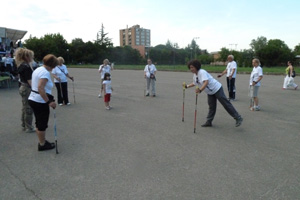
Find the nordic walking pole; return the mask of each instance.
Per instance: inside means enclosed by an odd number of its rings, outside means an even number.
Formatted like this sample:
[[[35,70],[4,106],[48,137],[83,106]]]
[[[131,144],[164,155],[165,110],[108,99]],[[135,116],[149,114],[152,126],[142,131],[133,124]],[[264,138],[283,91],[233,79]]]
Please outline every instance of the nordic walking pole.
[[[63,98],[62,88],[61,81],[60,79],[59,81],[60,89],[61,97]]]
[[[183,99],[182,112],[182,122],[184,122],[184,109],[185,95],[185,88],[186,84],[184,81],[182,87],[183,85]]]
[[[75,93],[74,80],[72,80],[73,90],[73,92],[74,104],[76,103],[75,98]]]
[[[196,97],[195,106],[195,110],[194,123],[194,133],[196,133],[196,123],[197,109],[197,105],[198,93],[196,93]],[[198,85],[197,87],[196,85],[196,89],[199,89]]]
[[[55,109],[53,109],[54,117],[54,132],[55,142],[56,154],[58,154],[57,140],[57,136],[56,123],[56,113]]]

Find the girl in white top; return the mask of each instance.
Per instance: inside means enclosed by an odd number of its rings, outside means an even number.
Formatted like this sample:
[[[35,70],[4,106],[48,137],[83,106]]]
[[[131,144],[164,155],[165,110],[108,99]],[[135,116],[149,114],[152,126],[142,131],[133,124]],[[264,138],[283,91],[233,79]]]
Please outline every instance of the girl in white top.
[[[111,72],[113,69],[113,65],[111,66],[109,65],[109,61],[110,60],[106,59],[104,61],[103,59],[103,64],[99,66],[99,70],[98,71],[101,75],[101,88],[100,92],[98,96],[100,98],[102,97],[103,87],[102,85],[103,83],[105,73],[107,73],[111,74]]]
[[[102,83],[104,90],[104,101],[106,109],[109,110],[111,109],[111,106],[109,104],[112,91],[113,90],[111,86],[111,77],[109,73],[105,73],[103,83]]]
[[[220,102],[225,109],[236,121],[235,127],[241,126],[243,119],[236,110],[227,98],[224,93],[221,83],[219,82],[215,79],[208,73],[205,70],[201,69],[201,63],[197,60],[193,60],[188,63],[188,67],[193,74],[193,83],[183,86],[186,88],[197,86],[195,92],[200,94],[203,90],[207,94],[209,109],[209,111],[207,117],[207,121],[203,124],[200,126],[205,127],[211,127],[216,112],[217,104],[217,100]]]
[[[261,82],[260,82],[263,77],[263,71],[261,67],[260,68],[260,63],[259,59],[253,59],[252,61],[253,69],[250,76],[250,82],[249,80],[250,90],[250,96],[253,100],[254,104],[250,106],[250,110],[254,110],[259,111],[260,109],[260,107],[258,103],[258,91],[261,84]]]
[[[151,89],[152,97],[155,97],[156,95],[156,89],[155,84],[156,78],[155,78],[157,70],[154,64],[152,64],[152,60],[150,59],[148,59],[147,62],[147,64],[144,69],[144,77],[146,80],[147,87],[147,91],[145,96],[149,96],[150,86],[151,84]]]

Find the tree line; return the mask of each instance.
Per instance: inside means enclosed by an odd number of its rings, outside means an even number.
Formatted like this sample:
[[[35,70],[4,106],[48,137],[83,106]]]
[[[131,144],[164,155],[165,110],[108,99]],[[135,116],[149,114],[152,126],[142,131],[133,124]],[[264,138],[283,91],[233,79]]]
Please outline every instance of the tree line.
[[[35,53],[35,58],[38,62],[46,55],[50,53],[55,55],[64,57],[67,64],[100,64],[106,58],[117,64],[128,65],[144,64],[149,56],[155,63],[166,65],[181,65],[185,64],[192,59],[198,59],[204,64],[209,64],[218,61],[225,62],[229,54],[233,54],[239,66],[244,67],[252,67],[251,62],[253,58],[259,58],[263,65],[268,67],[285,65],[288,60],[295,61],[295,56],[300,54],[300,43],[292,50],[282,41],[278,39],[267,40],[267,38],[262,36],[252,40],[250,44],[251,48],[238,51],[225,48],[221,48],[218,59],[214,59],[213,55],[205,50],[201,50],[199,46],[194,39],[184,48],[179,48],[178,44],[168,40],[166,44],[162,44],[149,48],[145,57],[141,56],[138,50],[134,49],[130,46],[120,47],[114,47],[107,33],[104,32],[103,24],[95,40],[86,42],[79,38],[75,38],[69,44],[61,34],[47,34],[39,38],[30,36],[27,40],[24,41],[24,47],[33,50]]]

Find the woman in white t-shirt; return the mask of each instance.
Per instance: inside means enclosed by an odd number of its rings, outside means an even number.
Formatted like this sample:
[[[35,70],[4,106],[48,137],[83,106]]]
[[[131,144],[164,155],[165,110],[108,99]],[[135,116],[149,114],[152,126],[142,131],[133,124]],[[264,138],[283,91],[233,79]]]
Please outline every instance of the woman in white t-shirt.
[[[220,102],[225,109],[236,121],[235,127],[241,126],[243,119],[230,102],[225,95],[223,89],[222,84],[215,79],[206,71],[202,69],[201,68],[201,63],[197,60],[193,60],[188,63],[188,67],[190,71],[194,74],[193,77],[193,83],[186,85],[185,83],[184,87],[187,88],[197,86],[195,92],[200,94],[203,90],[207,94],[209,109],[209,111],[207,117],[207,121],[203,124],[200,126],[205,127],[211,127],[216,112],[217,104],[217,100]]]
[[[62,63],[64,63],[64,59],[62,57],[58,57],[59,64],[52,70],[52,76],[53,74],[55,84],[57,91],[58,104],[61,106],[62,106],[64,102],[65,105],[70,105],[70,103],[68,99],[68,85],[67,78],[69,78],[73,81],[74,81],[73,77],[70,76],[68,72],[67,67]]]
[[[51,96],[51,92],[53,85],[53,81],[52,83],[50,72],[58,65],[58,61],[56,57],[51,54],[47,54],[43,59],[44,65],[38,68],[33,72],[31,82],[32,83],[31,88],[32,90],[28,98],[29,104],[33,110],[35,116],[36,122],[36,130],[39,141],[38,146],[38,151],[42,151],[49,150],[55,148],[55,144],[48,142],[45,138],[46,130],[48,126],[48,123],[50,111],[49,107],[56,108],[56,104],[52,95]]]
[[[113,69],[113,65],[111,66],[109,65],[109,61],[110,60],[107,59],[103,60],[103,64],[99,66],[99,70],[98,71],[101,75],[101,87],[100,92],[98,96],[100,99],[102,96],[103,88],[102,84],[104,80],[104,76],[106,72],[107,73],[111,74],[111,72]]]
[[[249,83],[250,87],[250,91],[251,103],[252,101],[250,108],[250,110],[260,111],[260,107],[258,103],[258,94],[259,88],[261,84],[260,82],[263,77],[263,71],[261,67],[260,68],[260,63],[259,59],[253,59],[252,61],[253,69],[250,76],[250,80]]]

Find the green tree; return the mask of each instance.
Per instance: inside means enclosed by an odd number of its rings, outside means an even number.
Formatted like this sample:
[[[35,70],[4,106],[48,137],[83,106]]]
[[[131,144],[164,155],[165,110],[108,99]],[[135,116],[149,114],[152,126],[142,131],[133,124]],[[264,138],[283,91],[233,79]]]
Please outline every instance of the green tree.
[[[113,43],[111,42],[111,38],[109,38],[107,37],[108,33],[105,33],[103,24],[102,23],[100,31],[97,34],[97,38],[95,42],[96,43],[105,48],[113,47]]]
[[[268,42],[266,37],[262,36],[258,37],[256,40],[254,39],[251,41],[250,46],[252,50],[255,54],[257,57],[258,55],[256,54],[260,53],[261,50],[267,46],[267,42]]]
[[[293,51],[295,55],[300,55],[300,42],[296,47],[295,45],[294,51]]]

